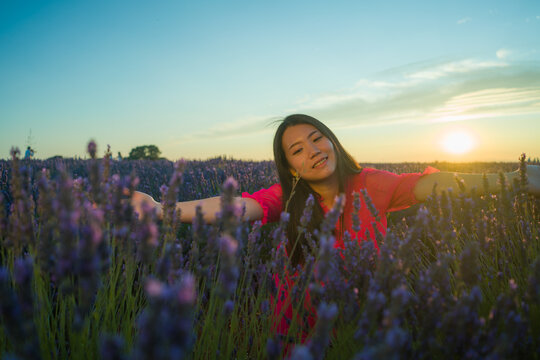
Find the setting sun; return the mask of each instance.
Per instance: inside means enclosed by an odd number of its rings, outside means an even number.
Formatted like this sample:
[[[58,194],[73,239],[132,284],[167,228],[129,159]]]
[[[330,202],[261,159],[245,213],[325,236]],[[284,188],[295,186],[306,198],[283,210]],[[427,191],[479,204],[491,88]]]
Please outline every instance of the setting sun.
[[[450,153],[455,154],[464,154],[472,150],[475,145],[475,141],[473,137],[470,133],[463,131],[454,131],[445,135],[442,140],[441,144],[444,150]]]

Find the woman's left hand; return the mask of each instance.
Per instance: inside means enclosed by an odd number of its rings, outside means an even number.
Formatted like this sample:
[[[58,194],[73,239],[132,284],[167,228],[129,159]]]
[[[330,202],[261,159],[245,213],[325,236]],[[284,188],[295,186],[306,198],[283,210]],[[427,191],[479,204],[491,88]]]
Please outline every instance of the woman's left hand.
[[[528,187],[528,192],[533,195],[536,196],[540,196],[540,166],[538,165],[527,165],[526,171],[527,169]]]

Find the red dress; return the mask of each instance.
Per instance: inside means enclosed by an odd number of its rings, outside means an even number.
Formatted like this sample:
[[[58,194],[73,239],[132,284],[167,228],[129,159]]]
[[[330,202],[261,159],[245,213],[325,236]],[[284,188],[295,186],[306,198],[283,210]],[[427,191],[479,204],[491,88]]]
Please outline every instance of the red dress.
[[[385,236],[387,227],[386,213],[405,209],[418,202],[413,193],[415,185],[422,176],[440,171],[428,166],[423,173],[406,173],[398,175],[390,172],[369,168],[363,168],[361,172],[350,177],[346,185],[343,224],[344,229],[340,228],[340,222],[336,222],[336,240],[334,244],[334,248],[345,248],[341,235],[344,231],[348,231],[352,237],[361,240],[366,240],[366,230],[377,249],[378,247],[372,224],[376,224],[378,230]],[[262,224],[279,221],[280,215],[283,210],[282,189],[280,184],[275,184],[267,189],[263,189],[251,194],[244,192],[241,196],[256,200],[263,209]],[[353,192],[360,192],[361,188],[366,190],[379,214],[380,221],[376,221],[375,217],[370,212],[362,196],[360,196],[361,204],[359,215],[361,229],[357,234],[352,230]],[[285,284],[280,284],[279,279],[275,275],[276,285],[280,287],[279,293],[285,292],[293,286],[294,282],[287,277]],[[286,334],[288,329],[287,321],[283,317],[276,325],[276,331],[281,334]],[[276,316],[281,313],[284,301],[278,301],[274,307]],[[292,306],[288,305],[285,311],[285,317],[292,319]],[[323,203],[323,198],[318,198],[319,203],[325,213],[329,210]],[[315,318],[308,319],[310,326],[314,324]],[[307,294],[305,303],[309,304],[309,294]]]

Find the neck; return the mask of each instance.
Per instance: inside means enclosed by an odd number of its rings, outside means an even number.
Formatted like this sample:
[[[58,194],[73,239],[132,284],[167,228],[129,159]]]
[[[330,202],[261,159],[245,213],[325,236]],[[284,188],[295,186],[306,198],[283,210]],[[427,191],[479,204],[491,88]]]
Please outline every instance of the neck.
[[[309,183],[312,189],[320,195],[323,199],[323,203],[329,208],[333,208],[335,198],[339,195],[339,183],[337,174],[334,173],[331,177],[323,181],[317,182],[313,182]]]

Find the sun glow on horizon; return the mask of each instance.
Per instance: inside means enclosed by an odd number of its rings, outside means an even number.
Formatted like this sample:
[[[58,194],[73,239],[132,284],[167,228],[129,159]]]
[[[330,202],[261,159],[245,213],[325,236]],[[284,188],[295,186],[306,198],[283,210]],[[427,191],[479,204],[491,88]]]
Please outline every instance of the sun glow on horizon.
[[[452,154],[459,155],[467,153],[471,151],[476,145],[476,141],[470,132],[462,130],[457,130],[448,133],[443,136],[441,143],[442,148],[447,152]]]

